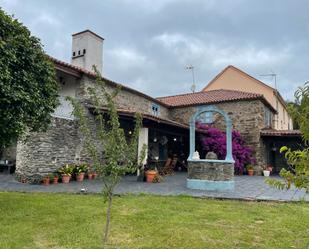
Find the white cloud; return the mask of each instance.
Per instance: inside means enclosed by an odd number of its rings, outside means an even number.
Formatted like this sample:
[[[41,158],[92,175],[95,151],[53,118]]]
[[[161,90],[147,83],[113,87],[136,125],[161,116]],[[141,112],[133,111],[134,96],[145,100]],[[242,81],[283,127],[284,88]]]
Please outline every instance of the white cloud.
[[[41,12],[33,19],[31,24],[35,27],[36,26],[48,25],[55,26],[59,26],[60,24],[60,20],[58,20],[56,16],[50,15],[50,14],[45,12]]]
[[[117,67],[124,68],[129,68],[137,66],[142,67],[146,63],[148,62],[146,57],[131,48],[119,47],[117,47],[105,52],[106,56],[111,60],[112,60],[114,65],[117,65]]]

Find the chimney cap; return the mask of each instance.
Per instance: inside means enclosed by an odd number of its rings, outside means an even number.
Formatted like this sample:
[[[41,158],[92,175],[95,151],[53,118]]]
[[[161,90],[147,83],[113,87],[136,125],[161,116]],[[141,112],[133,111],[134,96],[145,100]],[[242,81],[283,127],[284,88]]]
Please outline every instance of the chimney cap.
[[[75,36],[80,34],[89,32],[90,33],[102,40],[104,40],[104,38],[98,35],[92,31],[88,29],[86,29],[86,30],[72,34],[72,36]]]

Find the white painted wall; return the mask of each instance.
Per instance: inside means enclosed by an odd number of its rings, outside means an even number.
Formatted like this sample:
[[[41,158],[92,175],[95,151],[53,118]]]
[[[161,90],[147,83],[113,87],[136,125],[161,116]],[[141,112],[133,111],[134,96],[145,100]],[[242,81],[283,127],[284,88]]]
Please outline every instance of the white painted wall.
[[[54,117],[56,117],[73,120],[74,116],[72,115],[73,107],[70,102],[65,99],[68,96],[72,97],[76,97],[76,93],[77,83],[74,77],[68,76],[64,76],[60,75],[63,77],[63,82],[59,82],[59,97],[60,105],[56,108],[54,113],[53,114]]]
[[[85,70],[93,71],[93,65],[97,65],[96,66],[98,70],[102,75],[103,59],[103,40],[92,33],[88,31],[86,31],[72,36],[72,60],[71,62],[72,64],[87,69]],[[73,56],[73,53],[75,53],[75,56]],[[84,52],[85,49],[85,54]]]
[[[143,127],[143,128],[140,129],[138,141],[138,158],[140,158],[141,153],[143,145],[146,144],[147,148],[146,153],[146,155],[142,163],[145,164],[146,164],[147,160],[148,150],[148,132],[149,132],[148,128]]]

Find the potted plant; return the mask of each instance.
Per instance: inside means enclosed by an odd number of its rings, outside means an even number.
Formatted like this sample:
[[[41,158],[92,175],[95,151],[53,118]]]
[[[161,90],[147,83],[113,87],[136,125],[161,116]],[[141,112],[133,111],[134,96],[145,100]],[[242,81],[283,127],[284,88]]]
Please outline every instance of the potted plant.
[[[269,177],[269,176],[272,171],[273,167],[270,165],[268,165],[264,167],[263,170],[263,174],[265,177]]]
[[[157,173],[154,177],[152,181],[152,183],[158,183],[162,182],[163,178],[159,173],[158,171]]]
[[[96,179],[98,174],[95,172],[92,173],[93,179]]]
[[[88,167],[88,173],[87,173],[89,181],[90,180],[95,179],[97,176],[98,175],[92,167],[90,167],[92,168]]]
[[[44,186],[45,185],[46,186],[50,184],[50,179],[49,175],[45,175],[47,176],[44,176],[42,180]]]
[[[254,175],[254,171],[253,166],[249,164],[249,165],[246,166],[247,172],[249,176],[253,176]]]
[[[82,182],[84,179],[85,172],[87,172],[88,168],[89,167],[85,164],[81,164],[81,165],[76,166],[75,171],[76,180],[79,182]]]
[[[57,173],[54,173],[53,176],[53,184],[58,184],[59,177]]]
[[[69,183],[73,170],[73,167],[71,165],[67,164],[66,165],[60,168],[58,172],[61,174],[62,182],[63,183]]]
[[[89,180],[92,180],[93,178],[93,173],[92,172],[88,172],[87,175]]]
[[[156,175],[157,175],[157,171],[155,170],[150,169],[145,172],[146,177],[146,181],[149,183],[152,183]]]

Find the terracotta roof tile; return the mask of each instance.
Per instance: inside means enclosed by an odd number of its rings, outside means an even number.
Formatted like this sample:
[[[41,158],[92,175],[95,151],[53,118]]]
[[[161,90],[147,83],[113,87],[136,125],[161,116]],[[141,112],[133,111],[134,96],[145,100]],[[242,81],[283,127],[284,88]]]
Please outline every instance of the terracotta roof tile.
[[[259,99],[272,109],[276,114],[276,111],[263,96],[262,94],[258,94],[238,91],[230,90],[223,90],[223,89],[204,92],[191,93],[179,95],[155,98],[119,83],[117,83],[106,78],[102,77],[103,80],[108,83],[115,86],[120,85],[122,89],[123,89],[148,99],[166,107],[180,107],[196,105],[204,104],[208,104],[232,101],[245,100],[250,100]],[[73,70],[78,73],[87,75],[91,77],[96,77],[96,74],[83,68],[62,61],[50,56],[48,56],[55,64],[57,69],[57,65],[60,69],[63,67]]]
[[[88,76],[94,78],[96,77],[96,74],[93,72],[66,62],[62,61],[50,56],[48,56],[53,63],[55,64],[56,68],[60,69],[63,67],[73,70],[78,73],[87,75]],[[169,107],[166,104],[150,96],[138,91],[123,84],[115,82],[104,77],[101,78],[107,83],[114,86],[121,86],[121,89],[123,89],[132,93],[136,94],[145,98],[149,100],[157,103],[166,107]]]
[[[204,92],[191,93],[172,96],[162,97],[156,98],[159,100],[170,106],[175,107],[180,107],[197,105],[206,104],[212,104],[216,103],[225,102],[245,100],[254,100],[259,99],[272,109],[274,111],[275,111],[267,101],[262,94],[251,93],[239,91],[231,90],[219,89],[221,90],[215,90]]]

